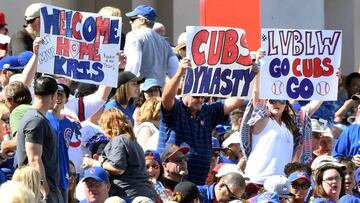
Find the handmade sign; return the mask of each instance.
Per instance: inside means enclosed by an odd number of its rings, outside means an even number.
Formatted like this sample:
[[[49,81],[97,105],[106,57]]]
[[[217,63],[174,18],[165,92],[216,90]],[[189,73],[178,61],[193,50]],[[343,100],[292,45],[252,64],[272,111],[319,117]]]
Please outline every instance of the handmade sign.
[[[285,99],[308,100],[337,100],[338,84],[338,78],[336,75],[337,70],[340,66],[341,58],[342,36],[342,32],[337,30],[302,30],[280,29],[262,29],[262,33],[261,37],[262,43],[261,47],[265,50],[266,54],[261,63],[260,76],[260,98],[265,99]]]
[[[227,97],[250,98],[255,74],[251,70],[252,62],[249,50],[248,51],[245,33],[242,29],[235,28],[215,27],[193,26],[187,26],[186,30],[187,36],[187,40],[186,47],[187,57],[191,60],[192,68],[187,71],[183,88],[183,95],[202,96]]]
[[[45,4],[41,4],[40,16],[41,22],[40,37],[44,40],[39,49],[38,71],[44,73],[70,78],[77,81],[95,84],[101,84],[113,87],[117,87],[118,63],[119,63],[117,54],[120,50],[121,34],[121,18],[115,17],[103,16],[93,13],[74,11]]]

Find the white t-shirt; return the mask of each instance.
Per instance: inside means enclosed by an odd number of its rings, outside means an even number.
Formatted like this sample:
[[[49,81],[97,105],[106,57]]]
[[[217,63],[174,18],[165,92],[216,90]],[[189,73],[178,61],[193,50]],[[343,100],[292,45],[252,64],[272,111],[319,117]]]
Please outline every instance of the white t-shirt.
[[[146,145],[145,149],[143,149],[144,151],[149,150],[157,150],[158,139],[159,135],[159,131],[158,129],[153,123],[149,122],[143,122],[138,126],[134,128],[134,133],[137,138],[138,133],[140,132],[141,128],[146,127],[150,128],[151,133],[151,137],[149,139],[147,144]]]
[[[86,96],[83,98],[84,108],[84,116],[86,120],[88,118],[95,113],[104,105],[106,101],[98,98],[97,97],[93,95],[88,95],[90,96]],[[69,99],[61,113],[67,117],[74,120],[79,120],[78,116],[79,110],[78,98],[69,98]]]
[[[291,162],[292,159],[294,142],[292,133],[291,133],[283,122],[281,125],[273,119],[269,118],[269,119],[264,129],[258,134],[252,134],[252,150],[249,157],[246,165],[245,174],[251,181],[256,183],[263,184],[266,179],[267,178],[274,175],[284,175],[284,168],[286,164]]]

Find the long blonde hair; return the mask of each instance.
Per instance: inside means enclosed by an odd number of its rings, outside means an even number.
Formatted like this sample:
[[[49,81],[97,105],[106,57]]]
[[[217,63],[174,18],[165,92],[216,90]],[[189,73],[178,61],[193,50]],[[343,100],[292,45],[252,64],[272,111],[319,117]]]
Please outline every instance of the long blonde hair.
[[[160,119],[160,114],[161,102],[156,98],[149,98],[149,99],[145,101],[141,107],[139,112],[138,123],[141,123],[147,121],[159,121]]]
[[[13,181],[8,181],[0,186],[0,192],[1,200],[0,202],[13,203],[29,203],[40,202],[40,199],[36,200],[33,191],[27,187],[28,186],[23,183],[18,181],[11,180]]]
[[[35,196],[36,199],[39,200],[41,199],[40,190],[39,191],[40,185],[40,173],[34,168],[30,166],[24,166],[16,169],[13,175],[12,180],[24,183],[26,186],[34,192]]]
[[[99,123],[100,128],[104,131],[106,136],[110,139],[117,136],[125,134],[129,140],[134,140],[136,139],[130,122],[126,115],[120,110],[114,107],[107,111],[102,114],[100,118]]]

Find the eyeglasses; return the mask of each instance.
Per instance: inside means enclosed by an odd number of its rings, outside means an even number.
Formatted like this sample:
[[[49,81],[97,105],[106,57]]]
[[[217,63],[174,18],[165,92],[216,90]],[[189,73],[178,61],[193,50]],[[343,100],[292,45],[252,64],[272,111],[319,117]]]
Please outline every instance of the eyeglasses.
[[[224,183],[224,185],[227,190],[229,194],[229,196],[228,200],[231,201],[235,200],[239,200],[242,199],[238,197],[232,192],[231,191],[227,184]]]
[[[165,162],[180,163],[184,161],[187,161],[187,157],[183,156],[179,156],[177,157],[165,160]]]
[[[146,165],[146,169],[149,169],[150,167],[154,169],[159,169],[159,165],[155,164],[151,164],[153,165]]]
[[[292,188],[294,189],[298,189],[305,190],[309,188],[311,186],[307,184],[292,184]]]
[[[270,105],[271,104],[276,104],[274,103],[279,102],[281,104],[286,104],[287,100],[269,100]]]
[[[325,182],[333,182],[336,181],[334,182],[340,181],[343,179],[339,176],[335,176],[333,177],[329,177],[322,180]]]

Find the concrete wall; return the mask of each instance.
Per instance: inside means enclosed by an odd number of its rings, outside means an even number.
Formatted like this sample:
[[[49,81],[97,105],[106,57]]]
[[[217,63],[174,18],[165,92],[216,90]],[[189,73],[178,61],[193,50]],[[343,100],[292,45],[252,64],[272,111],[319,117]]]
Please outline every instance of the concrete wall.
[[[304,29],[324,29],[324,0],[300,0],[261,0],[261,23],[262,27],[267,28],[291,28]]]

